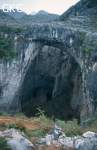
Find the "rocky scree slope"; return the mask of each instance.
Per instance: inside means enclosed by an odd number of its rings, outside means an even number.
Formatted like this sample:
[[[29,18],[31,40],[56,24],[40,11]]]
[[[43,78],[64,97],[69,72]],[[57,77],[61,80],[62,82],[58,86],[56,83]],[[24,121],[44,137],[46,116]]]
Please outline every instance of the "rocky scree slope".
[[[14,58],[12,58],[6,62],[4,58],[0,58],[0,69],[1,73],[0,80],[0,94],[1,92],[0,101],[0,108],[9,112],[16,109],[17,110],[25,112],[28,115],[35,115],[35,108],[41,106],[46,109],[47,116],[52,116],[52,114],[56,117],[63,119],[70,119],[74,117],[80,119],[81,123],[85,118],[90,117],[97,115],[97,80],[97,28],[92,24],[91,17],[88,16],[92,14],[92,19],[95,23],[96,13],[96,7],[90,8],[86,8],[86,2],[83,6],[85,7],[85,12],[89,12],[89,14],[83,12],[80,16],[80,13],[75,16],[67,16],[68,19],[62,22],[52,23],[35,23],[18,26],[23,30],[18,29],[17,31],[11,30],[9,34],[7,31],[0,31],[0,37],[8,40],[8,39],[13,37],[13,49],[18,52],[17,56]],[[83,1],[81,1],[75,6],[80,6]],[[13,26],[13,24],[10,23],[10,26]],[[14,23],[14,25],[17,24],[19,23]]]

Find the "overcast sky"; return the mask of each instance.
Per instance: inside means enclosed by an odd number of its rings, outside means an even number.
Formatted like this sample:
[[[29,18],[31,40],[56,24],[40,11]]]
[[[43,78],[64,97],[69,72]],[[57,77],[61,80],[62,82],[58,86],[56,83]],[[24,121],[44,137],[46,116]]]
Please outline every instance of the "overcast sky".
[[[18,8],[21,10],[29,14],[33,11],[38,12],[40,10],[44,10],[50,13],[61,14],[66,11],[69,7],[77,3],[79,0],[0,0],[0,9],[2,9],[4,3],[5,4],[13,4],[11,5],[15,4],[15,7],[13,8],[16,8],[17,4],[23,4]],[[9,5],[5,7],[5,8],[9,8]]]

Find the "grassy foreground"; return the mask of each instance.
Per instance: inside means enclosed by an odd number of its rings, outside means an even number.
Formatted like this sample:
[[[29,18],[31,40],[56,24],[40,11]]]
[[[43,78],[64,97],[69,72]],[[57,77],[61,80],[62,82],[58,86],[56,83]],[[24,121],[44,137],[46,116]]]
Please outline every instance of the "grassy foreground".
[[[7,114],[2,111],[0,111],[0,131],[4,131],[7,128],[14,128],[23,131],[25,134],[27,139],[29,139],[34,145],[36,141],[36,140],[43,137],[52,129],[55,124],[62,128],[63,132],[68,136],[72,137],[73,136],[81,135],[86,132],[89,131],[96,132],[97,134],[97,118],[91,118],[91,120],[89,126],[84,128],[78,124],[76,119],[70,120],[72,121],[67,121],[67,122],[56,119],[54,121],[52,116],[52,118],[48,118],[44,115],[44,111],[40,110],[40,108],[38,108],[39,113],[37,115],[39,116],[28,118],[23,114],[17,113],[16,115],[12,116],[11,116]],[[37,147],[36,145],[36,149],[39,150],[55,150],[53,149],[59,150],[63,150],[61,149],[67,150],[71,150],[73,149],[68,149],[61,147],[57,148],[45,146],[41,147]],[[4,139],[0,138],[0,150],[10,150],[10,148],[5,145],[6,141]],[[30,127],[29,125],[30,123]]]

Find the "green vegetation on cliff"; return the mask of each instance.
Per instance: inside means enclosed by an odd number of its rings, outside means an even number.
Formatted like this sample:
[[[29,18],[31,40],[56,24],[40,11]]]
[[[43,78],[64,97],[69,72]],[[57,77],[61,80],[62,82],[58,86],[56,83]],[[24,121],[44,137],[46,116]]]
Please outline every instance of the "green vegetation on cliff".
[[[6,38],[2,37],[1,39],[0,37],[0,58],[6,57],[4,58],[7,60],[8,60],[12,57],[15,57],[17,53],[14,49],[13,46],[13,38]]]
[[[12,30],[13,29],[9,26],[5,24],[1,26],[0,25],[0,30],[1,32],[10,33]]]

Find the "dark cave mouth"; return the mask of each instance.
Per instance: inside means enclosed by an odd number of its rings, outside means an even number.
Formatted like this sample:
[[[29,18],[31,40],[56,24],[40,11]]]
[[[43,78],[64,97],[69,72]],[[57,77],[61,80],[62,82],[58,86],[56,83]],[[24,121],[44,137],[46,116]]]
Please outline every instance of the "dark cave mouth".
[[[41,56],[37,56],[37,57],[34,62],[33,61],[31,65],[29,68],[24,80],[22,87],[20,91],[21,110],[26,116],[31,117],[35,117],[38,112],[37,109],[38,108],[40,107],[41,110],[44,110],[46,116],[49,117],[53,117],[62,120],[70,120],[74,118],[80,120],[80,104],[77,104],[77,100],[81,101],[82,97],[82,90],[81,92],[82,84],[82,76],[81,69],[79,65],[75,60],[75,59],[71,57],[70,63],[71,67],[69,71],[68,76],[64,76],[64,80],[62,74],[58,76],[58,86],[57,84],[58,89],[56,92],[57,94],[54,93],[55,87],[55,82],[56,78],[55,77],[50,75],[45,68],[41,67],[40,60],[38,59],[41,59]],[[68,68],[64,68],[65,71]],[[76,107],[74,104],[72,103],[76,103]],[[39,63],[36,65],[37,61]],[[43,68],[44,70],[41,69]],[[34,78],[33,76],[34,74]]]
[[[80,118],[80,113],[76,108],[75,110],[71,107],[70,102],[71,97],[74,86],[75,83],[71,82],[69,82],[69,85],[65,87],[62,93],[54,98],[53,97],[53,91],[55,79],[51,80],[53,81],[51,85],[43,87],[39,87],[32,90],[30,94],[30,98],[29,100],[24,102],[24,101],[22,98],[21,105],[22,111],[26,116],[31,117],[35,117],[38,112],[37,108],[39,108],[44,111],[46,116],[56,118],[62,120],[70,120],[74,118],[78,119],[79,122]],[[46,81],[49,82],[50,84],[50,81]],[[29,94],[28,97],[29,99]],[[79,77],[81,77],[80,75]],[[26,98],[27,100],[27,97]]]
[[[37,88],[33,90],[31,98],[28,102],[24,103],[25,102],[21,103],[22,108],[22,112],[25,113],[26,116],[30,117],[34,116],[33,117],[38,113],[37,108],[41,107],[39,108],[42,110],[43,110],[42,106],[47,104],[48,102],[52,101],[52,95],[53,89],[50,88],[50,89],[47,87],[41,87]]]
[[[25,113],[25,115],[29,117],[34,116],[38,113],[37,110],[37,108],[42,106],[42,105],[46,104],[51,101],[52,101],[53,90],[55,81],[55,78],[53,77],[48,77],[44,79],[43,76],[38,83],[40,84],[38,85],[43,85],[39,87],[35,87],[35,88],[28,91],[27,90],[26,86],[24,86],[26,93],[25,91],[26,95],[25,96],[23,91],[22,95],[21,108],[23,113]],[[28,101],[25,100],[27,99]]]
[[[22,103],[22,112],[28,117],[35,117],[37,113],[39,113],[38,109],[36,108],[41,108],[39,109],[45,112],[44,114],[48,117],[51,117],[55,119],[65,120],[69,121],[67,120],[73,120],[71,119],[76,118],[79,122],[80,118],[80,112],[79,114],[78,110],[73,110],[70,105],[69,97],[67,96],[69,92],[67,91],[70,90],[69,86],[66,91],[62,93],[58,96],[57,97],[52,99],[52,93],[46,93],[45,98],[46,96],[46,101],[43,100],[43,101],[28,101],[28,103]],[[35,96],[34,98],[38,96],[36,96],[37,90],[35,92],[35,89],[33,95]],[[42,90],[44,89],[43,87]]]

